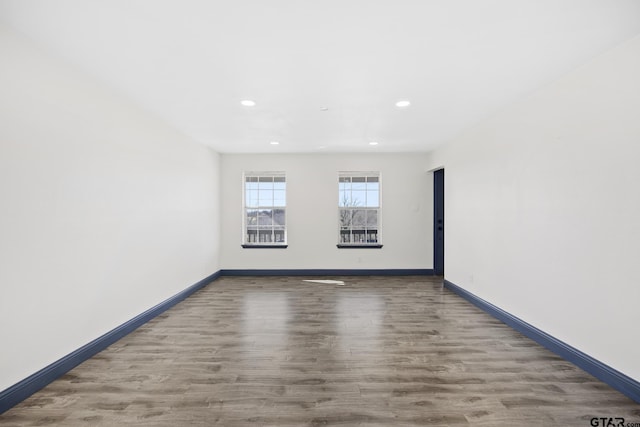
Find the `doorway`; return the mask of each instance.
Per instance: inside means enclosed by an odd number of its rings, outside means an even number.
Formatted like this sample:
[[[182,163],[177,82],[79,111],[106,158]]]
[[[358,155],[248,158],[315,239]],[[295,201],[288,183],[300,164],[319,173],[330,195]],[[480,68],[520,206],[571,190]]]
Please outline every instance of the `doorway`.
[[[433,232],[434,240],[434,257],[433,261],[434,269],[434,274],[437,276],[444,276],[444,245],[445,241],[444,226],[444,169],[434,170],[434,193],[434,217],[434,228]]]

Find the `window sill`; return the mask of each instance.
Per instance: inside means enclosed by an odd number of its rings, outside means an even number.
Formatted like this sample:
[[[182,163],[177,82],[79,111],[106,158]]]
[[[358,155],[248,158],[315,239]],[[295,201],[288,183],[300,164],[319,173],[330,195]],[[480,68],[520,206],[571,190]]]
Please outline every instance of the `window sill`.
[[[381,244],[337,244],[337,248],[342,249],[379,249],[383,247],[383,245]]]
[[[285,249],[289,246],[286,244],[241,244],[242,248],[253,248],[272,249]]]

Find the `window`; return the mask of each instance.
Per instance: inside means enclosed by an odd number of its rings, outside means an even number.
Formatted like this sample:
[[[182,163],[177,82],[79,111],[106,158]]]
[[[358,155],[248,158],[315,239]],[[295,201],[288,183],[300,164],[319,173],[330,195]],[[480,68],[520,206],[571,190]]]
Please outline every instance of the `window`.
[[[371,247],[378,248],[383,247],[380,243],[380,172],[339,172],[338,180],[339,232],[339,240],[338,247],[342,248],[355,247]]]
[[[244,174],[244,214],[243,247],[249,248],[258,247],[265,247],[286,248],[286,181],[284,172],[253,172]]]

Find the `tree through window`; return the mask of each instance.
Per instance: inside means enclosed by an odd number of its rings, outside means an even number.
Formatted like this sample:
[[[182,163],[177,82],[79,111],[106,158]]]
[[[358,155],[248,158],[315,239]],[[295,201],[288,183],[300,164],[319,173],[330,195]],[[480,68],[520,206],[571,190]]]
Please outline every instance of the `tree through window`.
[[[339,232],[339,246],[355,245],[360,246],[365,245],[380,246],[380,172],[339,172],[338,180]]]

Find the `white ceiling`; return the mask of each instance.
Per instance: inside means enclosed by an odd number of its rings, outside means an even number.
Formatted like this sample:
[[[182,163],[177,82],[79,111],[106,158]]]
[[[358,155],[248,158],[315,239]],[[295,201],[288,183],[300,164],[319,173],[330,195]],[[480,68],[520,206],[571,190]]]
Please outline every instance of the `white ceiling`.
[[[548,83],[608,49],[640,33],[640,0],[227,0],[0,0],[0,20],[90,73],[193,138],[222,152],[383,152],[428,151],[537,88]],[[408,98],[412,105],[405,109],[396,108],[395,101]],[[239,105],[242,99],[254,99],[258,105],[249,108]],[[367,143],[374,140],[380,143],[374,147]]]

